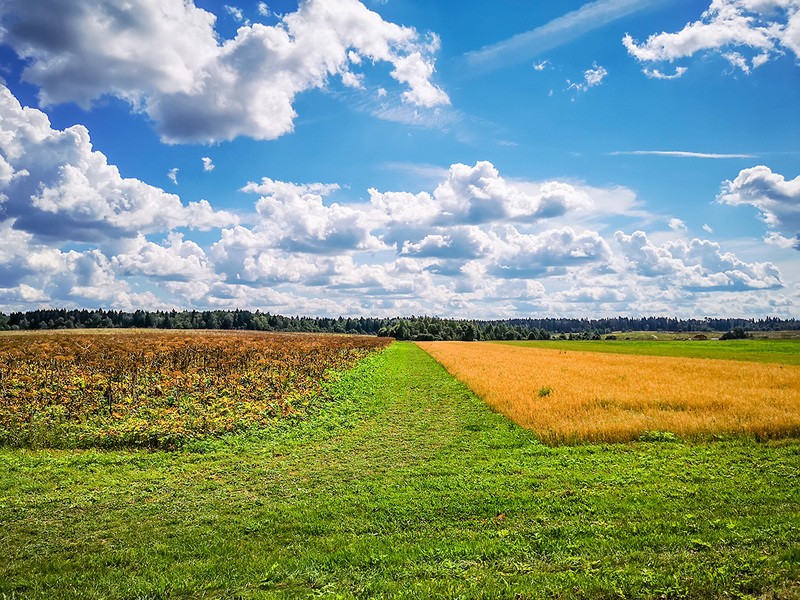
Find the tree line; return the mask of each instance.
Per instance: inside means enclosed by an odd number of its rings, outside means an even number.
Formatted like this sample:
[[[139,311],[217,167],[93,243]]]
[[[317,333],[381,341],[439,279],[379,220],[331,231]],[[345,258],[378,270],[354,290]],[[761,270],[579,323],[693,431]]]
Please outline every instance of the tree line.
[[[238,310],[189,311],[138,311],[131,312],[108,310],[50,309],[22,312],[0,313],[0,330],[20,330],[96,328],[224,329],[286,332],[341,333],[386,336],[402,340],[481,340],[550,339],[554,337],[576,339],[590,339],[614,332],[647,331],[692,332],[796,330],[800,329],[800,320],[769,317],[762,319],[727,319],[723,318],[679,319],[668,317],[621,317],[594,319],[548,318],[542,319],[464,320],[422,316],[383,318],[362,317],[354,318],[287,316],[258,311]]]

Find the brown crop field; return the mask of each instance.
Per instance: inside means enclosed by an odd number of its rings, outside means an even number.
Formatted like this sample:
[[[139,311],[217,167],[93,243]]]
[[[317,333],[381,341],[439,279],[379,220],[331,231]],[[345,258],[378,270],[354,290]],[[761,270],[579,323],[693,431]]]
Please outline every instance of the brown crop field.
[[[556,444],[584,441],[626,441],[659,437],[664,432],[685,436],[710,436],[718,434],[745,434],[763,438],[800,435],[800,367],[724,360],[612,354],[570,351],[470,342],[426,342],[419,345],[493,408],[524,427],[533,430],[543,441]]]
[[[174,447],[194,438],[266,426],[307,411],[332,373],[347,369],[371,352],[387,346],[390,340],[363,336],[304,335],[237,332],[108,331],[87,333],[47,332],[0,335],[0,445],[35,447],[138,446]]]

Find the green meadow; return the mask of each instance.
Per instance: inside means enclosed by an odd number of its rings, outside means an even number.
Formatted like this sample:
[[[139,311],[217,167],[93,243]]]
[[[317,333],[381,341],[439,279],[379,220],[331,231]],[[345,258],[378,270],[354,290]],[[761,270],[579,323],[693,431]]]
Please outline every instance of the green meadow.
[[[742,438],[703,443],[663,442],[549,447],[491,410],[413,343],[397,343],[330,383],[326,405],[306,418],[254,435],[240,435],[196,443],[180,451],[108,451],[0,450],[0,598],[12,598],[558,598],[800,598],[800,442],[789,439],[765,444]]]
[[[795,365],[800,365],[800,339],[773,339],[721,340],[646,340],[638,336],[629,340],[624,339],[625,335],[620,333],[617,340],[559,340],[537,341],[499,341],[495,343],[553,349],[627,354],[717,359]]]

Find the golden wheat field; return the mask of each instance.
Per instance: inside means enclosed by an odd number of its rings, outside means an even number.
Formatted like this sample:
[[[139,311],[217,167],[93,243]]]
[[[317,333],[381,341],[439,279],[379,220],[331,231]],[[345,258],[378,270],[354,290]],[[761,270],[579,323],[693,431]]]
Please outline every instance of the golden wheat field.
[[[718,434],[749,434],[761,437],[779,437],[800,434],[800,367],[721,360],[610,354],[544,349],[475,342],[421,342],[420,346],[493,408],[550,443],[586,441],[632,441],[650,432],[670,432],[682,436],[700,436]]]

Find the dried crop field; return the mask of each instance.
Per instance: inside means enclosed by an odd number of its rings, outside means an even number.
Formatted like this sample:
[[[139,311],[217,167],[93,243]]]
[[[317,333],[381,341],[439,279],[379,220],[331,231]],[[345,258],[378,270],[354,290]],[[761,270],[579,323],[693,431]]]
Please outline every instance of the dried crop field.
[[[265,426],[306,411],[331,373],[349,368],[369,353],[386,346],[390,340],[363,336],[302,335],[243,332],[105,332],[93,333],[27,333],[0,336],[0,445],[37,447],[138,446],[173,447],[199,437]]]
[[[535,432],[547,443],[566,443],[580,441],[627,441],[660,436],[660,432],[670,432],[682,436],[702,436],[718,434],[748,434],[763,438],[800,435],[800,366],[720,360],[580,352],[485,343],[428,342],[418,344],[488,404],[520,425]]]

